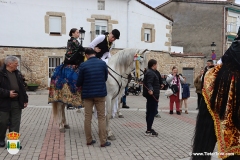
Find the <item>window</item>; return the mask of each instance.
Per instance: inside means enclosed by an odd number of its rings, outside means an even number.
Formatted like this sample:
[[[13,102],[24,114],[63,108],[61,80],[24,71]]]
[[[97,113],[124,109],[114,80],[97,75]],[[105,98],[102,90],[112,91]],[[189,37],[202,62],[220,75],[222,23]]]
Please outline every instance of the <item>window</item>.
[[[61,12],[46,12],[46,14],[44,18],[45,20],[45,33],[50,35],[53,36],[58,35],[56,36],[61,36],[65,34],[66,34],[66,18],[65,13]]]
[[[95,20],[95,37],[99,36],[97,35],[103,35],[106,31],[107,33],[107,21],[105,20]]]
[[[151,29],[144,29],[144,41],[147,42],[151,42]]]
[[[238,30],[237,25],[237,18],[236,17],[228,16],[227,24],[228,22],[227,28],[228,32],[232,32],[237,33],[237,28]]]
[[[49,68],[48,66],[49,70],[49,77],[50,79],[55,68],[61,64],[62,62],[62,57],[49,57]]]
[[[156,32],[154,28],[155,28],[154,25],[155,24],[144,23],[142,24],[141,33],[141,41],[149,43],[151,43],[155,42],[155,32]]]
[[[61,17],[51,16],[49,18],[49,30],[50,34],[62,35],[61,34]]]
[[[228,41],[227,42],[227,46],[226,50],[231,46],[232,42]]]
[[[105,10],[105,1],[103,1],[99,0],[98,3],[98,10]]]

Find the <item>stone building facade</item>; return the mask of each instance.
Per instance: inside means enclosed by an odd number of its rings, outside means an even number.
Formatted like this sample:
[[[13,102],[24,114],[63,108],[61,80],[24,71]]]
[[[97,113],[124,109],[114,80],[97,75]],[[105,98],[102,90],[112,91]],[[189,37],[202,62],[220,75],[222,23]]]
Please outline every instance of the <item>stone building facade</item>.
[[[39,84],[39,89],[47,89],[49,82],[49,78],[54,67],[50,65],[52,58],[59,58],[58,64],[60,63],[64,56],[66,49],[64,48],[36,48],[24,47],[26,48],[20,47],[0,47],[0,60],[8,55],[17,55],[20,59],[20,70],[25,76],[29,83],[34,83]],[[190,79],[189,82],[191,85],[193,80],[204,66],[204,56],[201,54],[169,54],[169,52],[155,51],[151,51],[147,57],[149,59],[156,59],[158,62],[158,69],[161,73],[166,75],[170,73],[173,66],[175,66],[179,69],[179,73],[183,73],[184,69],[188,68],[192,69],[193,73],[193,79]],[[111,54],[113,54],[122,49],[113,49]]]
[[[239,19],[240,13],[240,5],[236,4],[234,0],[219,1],[217,0],[211,1],[213,0],[168,0],[167,2],[155,8],[160,12],[173,19],[172,40],[172,46],[183,46],[184,49],[183,52],[186,53],[200,52],[207,56],[207,59],[211,59],[211,45],[213,41],[217,46],[215,51],[218,60],[221,57],[231,44],[233,38],[229,38],[229,32],[230,27],[236,28],[235,33],[230,35],[230,36],[235,35],[236,37],[237,30],[240,24],[233,24],[234,18]],[[235,17],[231,15],[234,13],[239,13]]]

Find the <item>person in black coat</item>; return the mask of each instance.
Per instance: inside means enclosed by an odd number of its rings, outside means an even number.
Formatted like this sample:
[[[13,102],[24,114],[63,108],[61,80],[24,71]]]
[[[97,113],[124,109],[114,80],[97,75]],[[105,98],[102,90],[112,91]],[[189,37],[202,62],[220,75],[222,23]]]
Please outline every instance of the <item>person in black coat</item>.
[[[157,61],[153,59],[150,59],[148,63],[148,69],[145,74],[144,76],[143,85],[143,96],[147,99],[146,108],[147,112],[146,114],[147,130],[145,133],[145,135],[150,136],[158,136],[158,133],[156,132],[152,129],[152,125],[154,120],[154,116],[157,114],[158,102],[159,97],[160,93],[160,82],[158,74],[156,70],[157,68]]]
[[[22,109],[26,108],[28,104],[28,98],[24,85],[22,74],[17,70],[18,64],[19,59],[17,57],[13,56],[7,56],[5,59],[5,63],[0,69],[0,147],[5,147],[5,141],[6,131],[10,121],[11,126],[10,124],[9,128],[9,132],[18,132],[19,134]]]

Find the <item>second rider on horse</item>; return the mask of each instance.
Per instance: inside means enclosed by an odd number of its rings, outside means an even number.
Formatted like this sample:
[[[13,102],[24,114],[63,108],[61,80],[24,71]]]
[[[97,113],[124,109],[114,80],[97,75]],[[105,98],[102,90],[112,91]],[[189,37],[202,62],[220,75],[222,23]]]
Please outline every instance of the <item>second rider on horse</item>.
[[[115,29],[113,29],[109,34],[105,35],[100,35],[95,38],[89,45],[89,47],[93,49],[97,52],[96,57],[100,59],[101,59],[107,63],[108,63],[108,58],[112,57],[109,51],[111,50],[113,43],[116,39],[119,39],[120,35],[120,34],[119,30]]]

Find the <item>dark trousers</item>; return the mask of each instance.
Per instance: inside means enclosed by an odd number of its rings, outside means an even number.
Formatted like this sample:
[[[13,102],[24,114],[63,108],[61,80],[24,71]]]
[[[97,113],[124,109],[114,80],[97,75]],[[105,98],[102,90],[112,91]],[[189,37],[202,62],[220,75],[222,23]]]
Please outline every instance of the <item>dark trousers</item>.
[[[126,95],[125,95],[122,97],[122,101],[123,105],[126,105]]]
[[[125,95],[122,97],[122,101],[123,105],[126,105],[126,96],[128,88],[129,87],[125,87]]]
[[[148,131],[150,131],[152,129],[152,125],[154,120],[155,115],[157,114],[158,102],[151,96],[146,98],[147,99],[146,108],[147,113],[146,114],[147,130]]]
[[[6,136],[7,127],[8,127],[10,121],[9,132],[10,132],[14,131],[19,133],[20,127],[21,117],[22,109],[20,109],[18,102],[19,101],[12,101],[11,104],[11,110],[8,112],[1,112],[0,110],[0,141],[4,141]]]
[[[200,106],[201,100],[202,98],[202,94],[201,93],[197,93],[198,99],[197,101],[198,105],[197,103],[197,108],[201,107]]]

